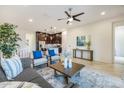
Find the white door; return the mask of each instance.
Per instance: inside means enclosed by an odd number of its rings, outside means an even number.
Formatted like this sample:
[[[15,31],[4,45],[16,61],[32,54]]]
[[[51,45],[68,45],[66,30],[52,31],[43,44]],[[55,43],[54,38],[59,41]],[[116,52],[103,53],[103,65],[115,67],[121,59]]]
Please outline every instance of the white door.
[[[118,23],[118,24],[114,26],[114,62],[116,63],[120,63],[124,64],[124,23],[122,22],[120,23]]]

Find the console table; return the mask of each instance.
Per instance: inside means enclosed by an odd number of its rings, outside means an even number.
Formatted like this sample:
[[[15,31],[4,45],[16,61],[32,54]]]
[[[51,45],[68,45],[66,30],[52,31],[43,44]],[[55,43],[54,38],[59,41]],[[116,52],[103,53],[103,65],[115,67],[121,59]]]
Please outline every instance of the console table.
[[[93,61],[93,50],[79,49],[73,49],[73,56],[74,58],[78,58],[86,60]]]

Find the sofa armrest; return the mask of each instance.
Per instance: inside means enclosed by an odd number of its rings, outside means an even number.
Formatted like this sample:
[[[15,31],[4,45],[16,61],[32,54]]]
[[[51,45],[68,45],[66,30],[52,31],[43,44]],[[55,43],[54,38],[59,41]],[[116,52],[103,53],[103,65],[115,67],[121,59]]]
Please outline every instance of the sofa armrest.
[[[21,58],[21,62],[22,62],[23,69],[30,68],[31,68],[32,63],[32,59],[30,58]]]

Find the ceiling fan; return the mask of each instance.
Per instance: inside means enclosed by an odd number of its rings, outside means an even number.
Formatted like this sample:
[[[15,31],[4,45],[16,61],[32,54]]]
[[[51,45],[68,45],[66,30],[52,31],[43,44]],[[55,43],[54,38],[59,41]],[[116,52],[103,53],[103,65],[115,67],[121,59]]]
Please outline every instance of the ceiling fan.
[[[78,14],[73,15],[71,14],[72,10],[72,8],[69,8],[69,12],[65,11],[65,13],[67,16],[67,18],[65,18],[57,19],[58,21],[62,20],[66,20],[67,19],[67,24],[68,24],[73,21],[78,21],[78,22],[82,21],[76,18],[77,17],[84,14],[86,13],[82,12]]]

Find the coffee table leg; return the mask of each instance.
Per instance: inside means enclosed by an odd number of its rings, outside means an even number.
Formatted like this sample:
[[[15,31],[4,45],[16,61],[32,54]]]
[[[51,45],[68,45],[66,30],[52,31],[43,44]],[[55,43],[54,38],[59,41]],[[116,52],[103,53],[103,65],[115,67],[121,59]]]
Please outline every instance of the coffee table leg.
[[[78,72],[76,76],[80,77],[80,72]]]
[[[56,70],[54,70],[54,73],[56,77],[57,75]]]
[[[66,84],[68,84],[68,77],[66,76],[64,77],[65,79]]]

